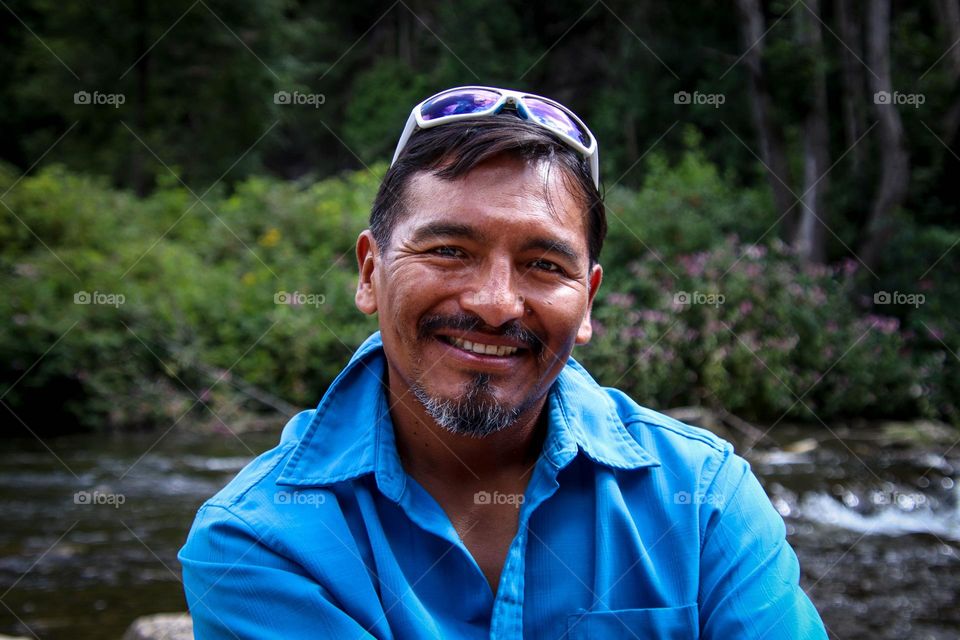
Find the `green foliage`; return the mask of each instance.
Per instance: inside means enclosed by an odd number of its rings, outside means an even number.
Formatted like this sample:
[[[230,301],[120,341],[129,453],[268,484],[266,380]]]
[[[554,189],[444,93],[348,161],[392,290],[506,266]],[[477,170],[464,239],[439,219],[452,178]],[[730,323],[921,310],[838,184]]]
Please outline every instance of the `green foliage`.
[[[354,308],[355,266],[353,243],[365,223],[378,180],[366,171],[300,188],[274,179],[251,178],[228,197],[210,197],[200,204],[179,186],[164,187],[142,200],[129,193],[113,191],[101,182],[53,167],[20,181],[5,200],[13,214],[0,218],[0,237],[5,247],[0,268],[4,274],[0,310],[7,330],[0,334],[5,400],[18,415],[33,415],[51,393],[60,393],[57,402],[83,426],[126,425],[175,421],[200,397],[221,393],[221,411],[239,400],[231,391],[232,379],[243,379],[299,406],[313,405],[356,345],[376,327]],[[301,293],[312,305],[276,304],[275,295]],[[230,372],[212,391],[210,370]],[[76,304],[85,291],[94,303]],[[3,189],[13,182],[5,175]]]
[[[805,266],[777,240],[771,246],[746,244],[731,235],[708,250],[679,256],[668,264],[648,252],[627,266],[633,283],[601,294],[594,316],[595,338],[580,355],[602,383],[623,387],[639,401],[658,407],[705,403],[721,406],[740,416],[765,421],[788,419],[826,422],[833,419],[907,416],[956,417],[958,403],[948,395],[951,376],[956,376],[958,367],[947,360],[946,349],[903,329],[897,317],[864,313],[848,296],[849,265],[835,270]]]
[[[171,176],[145,199],[55,165],[22,179],[0,166],[0,190],[9,209],[0,219],[0,314],[7,330],[0,332],[0,391],[6,404],[28,424],[52,428],[55,420],[93,427],[148,425],[231,417],[239,408],[256,409],[238,390],[245,382],[297,406],[312,406],[377,322],[355,309],[355,241],[366,222],[384,165],[313,183],[298,184],[265,177],[250,177],[228,193],[215,190],[200,201]],[[956,271],[955,232],[900,223],[906,230],[884,265],[874,290],[926,294],[923,305],[875,305],[856,280],[863,275],[852,260],[831,268],[806,266],[767,233],[773,219],[765,192],[735,187],[698,150],[696,137],[688,134],[687,151],[672,165],[657,153],[649,156],[643,189],[616,188],[610,195],[610,231],[601,259],[606,274],[594,308],[594,340],[576,353],[602,383],[623,388],[639,401],[657,408],[700,402],[715,404],[750,419],[827,421],[855,417],[931,416],[957,421],[958,328],[952,304],[960,292],[950,275]],[[100,296],[93,304],[78,304],[75,297],[83,292]],[[933,264],[941,262],[925,274],[914,273],[916,264]],[[284,292],[301,304],[277,304]]]
[[[629,280],[633,280],[626,268],[627,263],[649,252],[669,261],[675,256],[705,250],[719,242],[725,234],[737,232],[748,238],[759,238],[770,231],[776,220],[766,190],[737,188],[729,176],[721,176],[716,166],[707,160],[699,147],[700,137],[691,129],[686,132],[687,149],[676,164],[670,165],[662,154],[653,153],[646,162],[644,186],[638,191],[620,188],[612,190],[607,199],[608,233],[603,255],[604,266],[613,268],[607,279],[614,289],[630,283],[610,282],[610,276],[627,275]]]
[[[779,242],[773,232],[775,217],[766,192],[733,187],[698,150],[696,137],[688,133],[688,151],[672,166],[659,154],[650,157],[642,190],[615,189],[608,197],[609,234],[602,257],[605,277],[594,311],[595,336],[590,345],[577,353],[603,383],[627,389],[637,400],[661,408],[683,404],[713,403],[746,417],[762,420],[908,416],[922,415],[958,421],[960,325],[951,309],[960,296],[960,287],[953,276],[960,267],[952,249],[960,240],[957,233],[900,220],[901,233],[877,275],[865,281],[861,265],[851,258],[831,268],[806,265]],[[922,305],[875,304],[871,293],[924,294]],[[674,295],[703,296],[703,304],[680,304]]]

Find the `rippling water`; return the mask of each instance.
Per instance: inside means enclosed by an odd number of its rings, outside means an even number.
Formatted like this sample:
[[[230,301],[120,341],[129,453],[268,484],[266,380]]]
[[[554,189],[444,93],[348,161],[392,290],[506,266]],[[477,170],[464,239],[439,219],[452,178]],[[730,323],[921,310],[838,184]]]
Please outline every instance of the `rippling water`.
[[[66,437],[48,440],[49,450],[35,440],[7,440],[0,456],[0,595],[0,633],[58,639],[119,638],[133,618],[147,613],[185,610],[176,555],[198,506],[228,481],[251,457],[273,446],[278,434],[198,436],[176,431],[161,437],[162,433]],[[823,438],[823,430],[777,430],[779,442],[801,442],[798,452],[758,449],[747,454],[774,504],[787,523],[790,540],[801,560],[803,584],[820,610],[833,638],[960,638],[960,484],[955,466],[960,465],[960,446],[945,458],[940,451],[911,451]]]

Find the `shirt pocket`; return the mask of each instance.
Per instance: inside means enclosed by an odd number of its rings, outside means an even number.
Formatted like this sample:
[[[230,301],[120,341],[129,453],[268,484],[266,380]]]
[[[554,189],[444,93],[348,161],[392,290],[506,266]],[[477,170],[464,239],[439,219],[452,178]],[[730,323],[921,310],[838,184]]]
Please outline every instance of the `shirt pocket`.
[[[699,637],[698,607],[695,603],[686,606],[666,608],[630,609],[577,613],[568,616],[568,637],[573,640],[594,638],[615,639],[645,638],[668,639],[694,639]]]

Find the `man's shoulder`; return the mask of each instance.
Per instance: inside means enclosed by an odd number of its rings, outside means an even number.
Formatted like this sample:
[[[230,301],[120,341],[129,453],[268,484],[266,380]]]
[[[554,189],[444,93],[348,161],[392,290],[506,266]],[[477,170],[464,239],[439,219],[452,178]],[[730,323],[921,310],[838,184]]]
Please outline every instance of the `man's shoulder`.
[[[732,445],[724,439],[705,429],[689,425],[662,413],[641,405],[620,389],[600,385],[580,363],[571,358],[568,365],[572,372],[580,378],[582,383],[603,393],[612,407],[618,419],[640,444],[654,456],[666,451],[675,451],[688,457],[709,458],[726,458],[733,450]]]
[[[687,471],[701,481],[714,476],[722,464],[731,458],[736,458],[731,443],[705,429],[689,425],[662,413],[640,405],[619,389],[603,388],[615,404],[619,416],[627,430],[648,453],[660,461],[663,466],[672,471],[667,475],[673,478],[683,477]]]
[[[315,410],[307,410],[299,413],[289,420],[283,430],[280,441],[276,446],[257,456],[242,469],[227,485],[206,501],[205,506],[216,506],[232,510],[242,503],[251,501],[258,502],[275,500],[278,489],[276,481],[285,464],[289,460],[313,417]]]
[[[672,417],[639,404],[619,389],[603,387],[605,392],[615,404],[618,414],[623,423],[634,435],[645,439],[641,444],[654,440],[699,451],[706,455],[725,455],[732,450],[732,444],[706,429],[687,424]]]

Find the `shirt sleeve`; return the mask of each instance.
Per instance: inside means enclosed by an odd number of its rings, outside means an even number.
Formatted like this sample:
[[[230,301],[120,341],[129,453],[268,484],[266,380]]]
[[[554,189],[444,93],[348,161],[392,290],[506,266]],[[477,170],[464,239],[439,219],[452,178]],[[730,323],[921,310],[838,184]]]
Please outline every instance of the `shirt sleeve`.
[[[299,566],[270,549],[268,544],[247,524],[224,507],[206,504],[199,512],[186,542],[178,556],[183,568],[183,584],[194,627],[194,637],[198,640],[248,640],[270,638],[347,638],[359,640],[390,636],[384,619],[373,621],[366,627],[342,611],[325,588],[306,575]]]
[[[784,521],[774,508],[745,460],[728,449],[716,475],[701,503],[703,528],[699,601],[702,637],[708,639],[744,638],[777,640],[786,639],[826,639],[827,635],[817,610],[799,585],[799,563],[793,550],[787,543]]]

